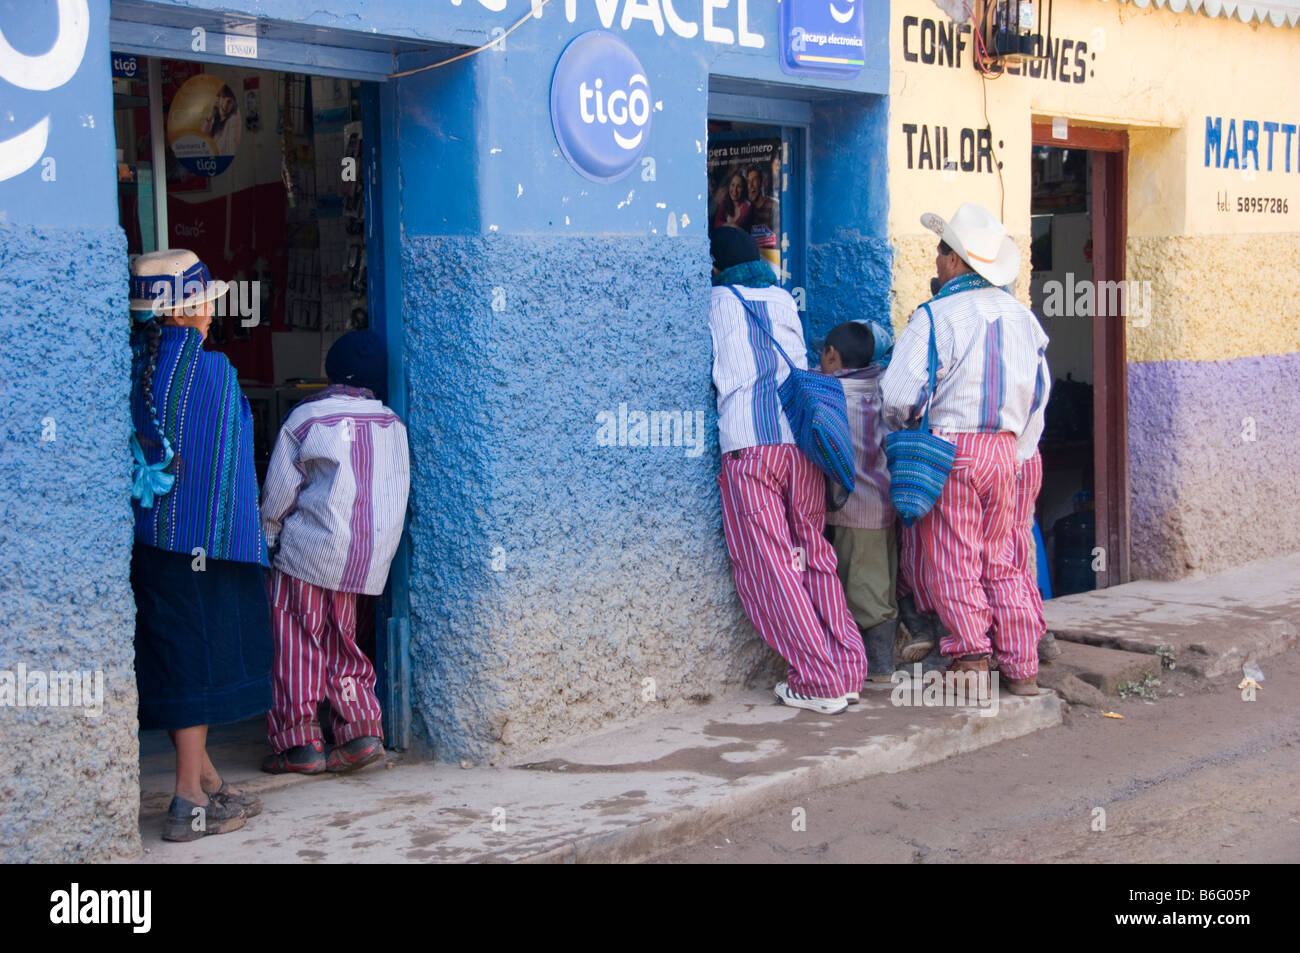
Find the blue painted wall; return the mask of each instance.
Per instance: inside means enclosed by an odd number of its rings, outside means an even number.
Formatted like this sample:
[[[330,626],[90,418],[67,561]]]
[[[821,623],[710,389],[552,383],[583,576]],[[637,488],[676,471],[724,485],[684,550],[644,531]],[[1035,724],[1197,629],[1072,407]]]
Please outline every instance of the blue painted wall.
[[[812,186],[811,232],[808,245],[809,337],[815,347],[835,325],[848,320],[873,317],[889,325],[892,275],[892,247],[886,237],[888,206],[886,149],[887,99],[883,97],[855,97],[815,105],[809,162]]]
[[[578,175],[558,151],[548,112],[549,76],[573,36],[603,26],[596,0],[554,0],[507,39],[506,49],[391,82],[384,95],[396,158],[398,246],[385,264],[401,274],[388,330],[404,359],[413,455],[411,586],[412,695],[419,744],[446,758],[497,759],[623,719],[723,692],[768,671],[773,657],[754,637],[734,595],[721,529],[716,483],[717,447],[707,325],[706,136],[710,82],[736,92],[814,101],[808,136],[808,298],[814,338],[848,317],[887,307],[884,172],[887,4],[868,3],[869,67],[853,80],[816,83],[783,75],[777,64],[777,3],[733,0],[718,9],[718,24],[735,31],[742,4],[763,50],[658,34],[646,20],[612,24],[646,66],[656,107],[646,152],[655,172],[600,186]],[[32,396],[19,407],[50,406],[84,428],[72,471],[83,479],[55,493],[32,529],[55,524],[93,531],[5,551],[19,574],[52,565],[49,582],[29,582],[12,608],[71,632],[72,642],[114,667],[131,658],[126,439],[125,261],[113,198],[111,130],[107,120],[92,128],[60,124],[72,161],[58,165],[61,192],[36,197],[34,180],[0,181],[0,212],[30,228],[5,232],[0,282],[34,314],[6,355],[6,382],[21,379]],[[275,20],[264,39],[383,49],[387,35],[441,44],[478,45],[528,12],[529,0],[435,0],[418,8],[396,0],[351,0],[307,8],[293,0],[115,3],[114,15],[167,28],[114,27],[137,38],[182,36],[234,10]],[[680,410],[705,423],[699,448],[600,446],[597,414]],[[110,114],[106,2],[93,3],[85,82],[45,93],[52,115]],[[82,265],[76,290],[51,297],[38,262],[47,254]],[[24,352],[41,337],[59,373],[41,377]],[[30,4],[29,50],[41,46],[35,19],[52,17],[53,2]],[[101,601],[85,623],[78,592],[91,581]],[[30,446],[7,438],[5,465],[17,467]],[[134,785],[133,752],[115,776],[119,785]],[[10,511],[23,503],[8,480],[0,493]],[[677,0],[675,9],[698,20],[700,3]],[[28,117],[44,106],[35,95],[21,101]],[[89,419],[85,392],[105,405]],[[407,53],[404,68],[438,58]],[[0,28],[13,41],[8,5]]]
[[[37,64],[0,56],[0,195],[0,221],[55,226],[114,225],[117,221],[113,119],[107,42],[108,0],[90,0],[86,30],[79,31],[69,24],[60,24],[54,0],[26,0],[0,4],[0,31],[19,57],[39,57]]]
[[[134,603],[129,584],[132,515],[129,504],[128,399],[129,377],[125,241],[117,222],[105,1],[90,3],[89,42],[67,65],[68,79],[48,91],[16,87],[37,74],[0,60],[0,162],[10,173],[0,184],[0,296],[5,345],[0,351],[0,555],[0,670],[102,672],[104,679],[103,715],[90,719],[82,709],[0,707],[0,746],[5,752],[0,778],[0,861],[103,860],[139,852],[136,697],[133,660]],[[52,1],[1,5],[3,37],[23,55],[39,55],[54,46],[56,31]],[[42,121],[49,124],[47,144],[24,170],[10,140]]]

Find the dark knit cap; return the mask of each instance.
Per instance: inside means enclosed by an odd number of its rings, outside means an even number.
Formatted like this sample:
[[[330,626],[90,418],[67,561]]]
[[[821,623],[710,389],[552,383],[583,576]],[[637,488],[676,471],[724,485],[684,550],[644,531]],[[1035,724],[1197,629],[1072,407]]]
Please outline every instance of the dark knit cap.
[[[732,226],[726,226],[713,229],[710,233],[711,253],[714,264],[719,270],[724,270],[735,265],[760,259],[759,249],[753,237],[743,230]]]
[[[386,351],[382,339],[371,330],[355,330],[344,335],[334,343],[327,354],[325,369],[330,382],[368,389],[377,395],[384,393],[387,379]]]

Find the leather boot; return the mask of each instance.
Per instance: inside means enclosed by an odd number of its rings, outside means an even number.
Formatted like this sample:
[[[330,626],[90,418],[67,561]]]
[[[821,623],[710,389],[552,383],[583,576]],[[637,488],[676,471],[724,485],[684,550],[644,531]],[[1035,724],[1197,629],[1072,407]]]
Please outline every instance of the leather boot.
[[[1001,678],[1000,684],[1013,695],[1024,696],[1035,696],[1040,693],[1037,685],[1036,676],[1030,676],[1024,679]]]
[[[973,687],[976,699],[987,699],[990,695],[989,655],[965,655],[954,658],[948,668],[948,672],[958,675],[972,672],[976,674],[972,684],[966,681],[966,689],[968,693]]]

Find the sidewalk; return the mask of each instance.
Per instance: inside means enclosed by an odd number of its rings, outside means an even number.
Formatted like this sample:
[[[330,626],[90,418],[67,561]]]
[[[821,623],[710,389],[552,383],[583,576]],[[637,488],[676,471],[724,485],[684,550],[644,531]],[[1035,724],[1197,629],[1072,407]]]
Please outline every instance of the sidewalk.
[[[171,781],[168,753],[160,749],[142,764],[142,836],[146,862],[180,863],[502,861],[634,861],[697,836],[718,823],[781,804],[795,805],[805,792],[932,762],[1061,723],[1061,700],[1049,691],[1035,698],[1016,698],[1002,692],[995,715],[982,716],[977,709],[901,707],[890,704],[890,684],[865,692],[861,704],[833,718],[780,705],[768,690],[750,691],[686,711],[667,714],[545,751],[509,768],[469,768],[423,762],[374,766],[350,776],[282,777],[263,775],[255,769],[256,723],[246,723],[244,734],[211,745],[212,758],[229,782],[262,792],[266,809],[241,831],[180,844],[162,842],[160,833]]]
[[[1245,662],[1262,660],[1300,644],[1300,554],[1252,563],[1223,573],[1169,582],[1142,581],[1047,601],[1044,608],[1048,626],[1058,639],[1151,655],[1163,645],[1171,646],[1177,668],[1207,678],[1240,671]]]
[[[767,689],[747,691],[539,752],[510,767],[493,768],[393,761],[350,776],[280,777],[261,774],[257,767],[265,747],[262,721],[213,730],[209,750],[228,780],[263,793],[266,811],[240,831],[185,844],[165,844],[159,836],[172,781],[172,762],[165,736],[151,737],[142,755],[142,830],[147,862],[216,862],[635,861],[699,836],[717,824],[776,806],[796,808],[807,792],[876,775],[898,772],[1060,724],[1061,699],[1050,691],[1029,700],[1000,693],[998,714],[984,717],[975,709],[895,706],[888,684],[865,691],[861,705],[829,718],[780,706]],[[1201,678],[1239,672],[1243,662],[1265,660],[1300,642],[1300,560],[1300,555],[1256,563],[1219,575],[1169,583],[1141,582],[1047,602],[1048,626],[1065,642],[1062,659],[1043,670],[1073,673],[1110,696],[1122,681],[1161,671],[1157,648],[1171,646],[1178,669]]]

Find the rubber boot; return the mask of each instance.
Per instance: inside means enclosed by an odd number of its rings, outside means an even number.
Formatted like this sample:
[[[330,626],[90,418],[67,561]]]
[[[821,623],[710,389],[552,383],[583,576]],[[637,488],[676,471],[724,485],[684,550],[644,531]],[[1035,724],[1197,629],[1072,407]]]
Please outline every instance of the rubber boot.
[[[916,609],[913,597],[909,595],[898,600],[899,618],[907,635],[899,651],[899,658],[901,663],[912,663],[923,660],[932,649],[934,642],[930,626],[926,617],[919,613]]]
[[[868,661],[868,680],[875,682],[887,682],[891,680],[894,670],[894,645],[897,634],[898,620],[892,619],[880,623],[862,632]]]

